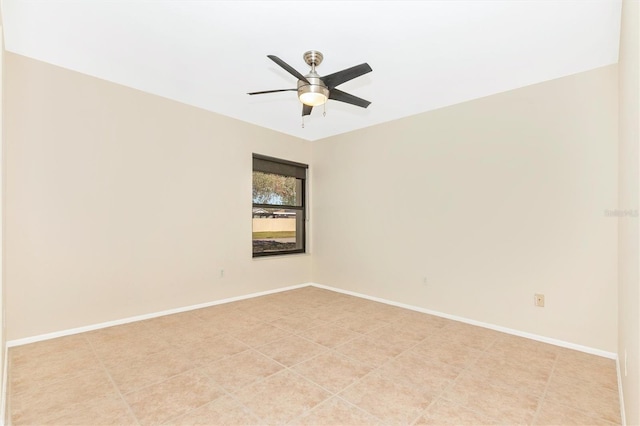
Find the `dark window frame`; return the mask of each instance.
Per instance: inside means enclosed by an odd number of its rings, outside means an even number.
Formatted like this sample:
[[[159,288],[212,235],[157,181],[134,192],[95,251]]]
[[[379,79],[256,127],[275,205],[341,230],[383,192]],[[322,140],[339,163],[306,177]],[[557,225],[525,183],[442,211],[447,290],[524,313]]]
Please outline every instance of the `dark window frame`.
[[[296,240],[301,242],[301,248],[297,249],[262,252],[257,253],[252,250],[252,258],[260,257],[277,256],[292,254],[297,254],[306,253],[306,184],[308,165],[278,158],[252,153],[252,160],[253,163],[252,172],[261,172],[296,178],[301,180],[300,191],[301,206],[296,206],[277,204],[266,204],[252,203],[252,219],[253,217],[253,209],[258,208],[274,208],[300,211],[302,216],[301,236],[296,230]]]

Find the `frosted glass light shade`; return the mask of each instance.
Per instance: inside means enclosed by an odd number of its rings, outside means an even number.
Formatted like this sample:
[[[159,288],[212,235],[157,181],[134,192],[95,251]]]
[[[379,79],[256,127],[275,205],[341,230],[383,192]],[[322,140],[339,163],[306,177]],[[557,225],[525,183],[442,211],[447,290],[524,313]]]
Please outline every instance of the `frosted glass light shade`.
[[[313,92],[308,92],[304,93],[301,93],[299,96],[300,101],[304,104],[310,106],[316,106],[324,104],[327,100],[327,97],[323,93]]]

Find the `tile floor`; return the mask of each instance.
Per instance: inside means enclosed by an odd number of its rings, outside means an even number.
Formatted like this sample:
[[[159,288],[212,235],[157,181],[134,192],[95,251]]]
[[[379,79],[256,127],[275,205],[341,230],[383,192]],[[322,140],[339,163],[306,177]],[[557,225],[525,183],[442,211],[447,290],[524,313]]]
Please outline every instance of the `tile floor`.
[[[295,424],[304,425],[386,425],[465,424],[608,425],[620,423],[615,361],[313,287],[304,288],[18,347],[10,348],[9,410],[13,425],[150,425],[154,424],[193,425]]]

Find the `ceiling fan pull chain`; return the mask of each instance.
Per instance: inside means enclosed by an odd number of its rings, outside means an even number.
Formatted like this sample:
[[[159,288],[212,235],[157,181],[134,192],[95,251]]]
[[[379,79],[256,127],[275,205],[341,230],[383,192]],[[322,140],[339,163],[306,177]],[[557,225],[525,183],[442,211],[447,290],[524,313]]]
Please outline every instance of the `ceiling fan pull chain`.
[[[323,105],[323,117],[326,117],[326,101]]]
[[[305,127],[304,124],[304,116],[302,116],[302,123],[301,127],[304,128]]]

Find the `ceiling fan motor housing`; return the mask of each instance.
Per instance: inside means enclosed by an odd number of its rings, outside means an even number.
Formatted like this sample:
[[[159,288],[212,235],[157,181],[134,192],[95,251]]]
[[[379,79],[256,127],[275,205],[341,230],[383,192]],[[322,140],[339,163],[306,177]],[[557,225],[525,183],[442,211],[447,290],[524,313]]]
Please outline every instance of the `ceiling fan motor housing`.
[[[314,106],[324,104],[329,97],[329,90],[318,74],[312,71],[304,77],[308,80],[308,83],[302,80],[298,80],[297,87],[299,99],[307,105]]]

